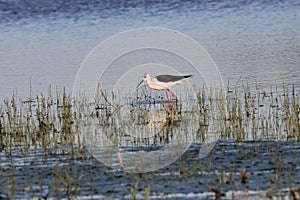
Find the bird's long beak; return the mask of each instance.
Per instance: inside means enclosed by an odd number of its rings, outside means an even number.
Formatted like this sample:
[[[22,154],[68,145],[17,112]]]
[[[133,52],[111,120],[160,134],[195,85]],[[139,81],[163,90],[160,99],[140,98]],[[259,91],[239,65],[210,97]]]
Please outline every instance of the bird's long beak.
[[[144,81],[145,80],[140,80],[142,81],[137,85],[136,90]]]

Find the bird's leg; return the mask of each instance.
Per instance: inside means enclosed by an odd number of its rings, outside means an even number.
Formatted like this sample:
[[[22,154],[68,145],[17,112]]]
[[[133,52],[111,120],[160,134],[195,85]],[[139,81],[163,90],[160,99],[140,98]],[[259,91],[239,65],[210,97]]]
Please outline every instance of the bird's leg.
[[[168,88],[165,92],[166,92],[166,97],[168,102],[170,102],[170,100],[168,96],[168,94],[167,90],[168,92]]]
[[[169,89],[165,90],[171,93],[170,94],[176,99],[176,103],[178,101],[178,97],[174,94],[176,93],[174,93]]]

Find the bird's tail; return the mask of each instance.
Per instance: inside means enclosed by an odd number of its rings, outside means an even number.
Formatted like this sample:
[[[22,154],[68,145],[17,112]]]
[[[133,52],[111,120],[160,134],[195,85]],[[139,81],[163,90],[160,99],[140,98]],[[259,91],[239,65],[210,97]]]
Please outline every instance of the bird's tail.
[[[184,75],[184,78],[188,78],[194,76],[192,75]]]

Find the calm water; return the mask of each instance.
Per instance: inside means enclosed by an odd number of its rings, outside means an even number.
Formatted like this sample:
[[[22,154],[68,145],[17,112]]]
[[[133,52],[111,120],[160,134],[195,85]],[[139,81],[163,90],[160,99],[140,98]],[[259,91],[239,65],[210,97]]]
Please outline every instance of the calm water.
[[[64,86],[71,92],[76,73],[81,63],[91,50],[99,43],[110,36],[119,32],[135,28],[153,26],[164,27],[180,31],[190,36],[203,45],[215,61],[225,81],[235,83],[239,80],[247,80],[250,84],[258,82],[263,88],[267,88],[276,83],[283,83],[294,84],[300,89],[300,18],[299,14],[300,4],[293,0],[285,1],[272,1],[268,3],[264,1],[239,1],[232,3],[225,1],[183,1],[177,0],[157,2],[153,1],[94,1],[89,4],[82,0],[69,1],[57,0],[48,2],[42,1],[0,0],[0,7],[0,86],[0,98],[11,96],[13,90],[17,90],[19,95],[29,97],[31,79],[33,92],[47,90],[49,84],[60,89]]]

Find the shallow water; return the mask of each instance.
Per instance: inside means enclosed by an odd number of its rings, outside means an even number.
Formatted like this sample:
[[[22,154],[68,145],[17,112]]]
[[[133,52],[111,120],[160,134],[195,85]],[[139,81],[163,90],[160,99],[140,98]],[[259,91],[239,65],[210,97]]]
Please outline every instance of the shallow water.
[[[258,85],[262,88],[269,89],[271,85],[284,83],[295,84],[299,90],[300,69],[299,65],[300,51],[299,38],[300,32],[299,3],[295,1],[240,1],[233,3],[225,1],[204,1],[200,2],[174,0],[165,2],[125,1],[94,1],[88,4],[84,1],[78,0],[70,2],[59,0],[49,2],[39,1],[2,0],[0,8],[0,28],[1,32],[0,59],[0,97],[3,98],[12,95],[13,90],[23,97],[28,97],[31,88],[34,94],[38,91],[47,92],[48,85],[51,84],[60,90],[64,85],[71,93],[76,73],[81,63],[91,50],[100,42],[112,35],[129,29],[152,26],[164,27],[180,31],[190,36],[203,45],[215,61],[225,82],[228,80],[234,84],[240,83],[244,80],[248,81],[250,86]],[[115,84],[108,82],[114,78],[110,76],[105,77],[108,85]]]
[[[193,144],[181,158],[169,166],[154,172],[139,174],[132,174],[109,169],[92,157],[88,156],[85,150],[81,150],[75,155],[68,153],[49,154],[40,149],[32,149],[25,154],[16,151],[12,156],[2,153],[0,154],[1,164],[1,176],[0,198],[30,198],[34,197],[45,198],[70,198],[74,197],[82,199],[91,198],[126,198],[131,199],[135,196],[141,198],[145,198],[149,188],[149,198],[157,199],[166,198],[178,199],[187,198],[198,199],[196,198],[215,199],[215,191],[222,193],[223,199],[241,198],[252,199],[271,195],[288,197],[290,188],[299,188],[300,175],[299,171],[300,161],[299,157],[300,149],[300,142],[244,142],[238,143],[230,141],[219,141],[210,155],[200,160],[198,156],[199,144]],[[241,173],[242,169],[247,169],[248,179],[247,184],[241,184]],[[73,181],[68,185],[68,176]]]

